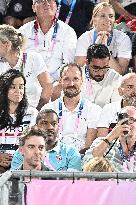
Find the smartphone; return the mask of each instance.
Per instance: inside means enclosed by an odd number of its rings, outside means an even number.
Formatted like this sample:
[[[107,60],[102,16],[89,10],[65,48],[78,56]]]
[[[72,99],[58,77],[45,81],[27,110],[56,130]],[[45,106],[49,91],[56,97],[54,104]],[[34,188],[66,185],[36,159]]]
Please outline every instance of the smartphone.
[[[119,113],[118,116],[118,122],[124,119],[125,119],[127,120],[123,122],[122,125],[124,124],[128,124],[128,120],[127,117],[128,119],[128,114],[126,113]],[[128,131],[125,131],[123,132],[125,136],[126,135],[128,134]]]

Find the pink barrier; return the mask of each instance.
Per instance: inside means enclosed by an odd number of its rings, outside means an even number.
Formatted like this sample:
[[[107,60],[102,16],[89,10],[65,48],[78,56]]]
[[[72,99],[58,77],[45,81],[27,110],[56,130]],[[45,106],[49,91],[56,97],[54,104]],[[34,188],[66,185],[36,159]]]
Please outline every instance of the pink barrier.
[[[27,205],[136,205],[136,182],[119,182],[119,184],[118,185],[116,181],[87,181],[81,180],[83,181],[76,181],[73,185],[71,180],[54,180],[50,181],[46,180],[35,180],[28,184],[27,185]]]

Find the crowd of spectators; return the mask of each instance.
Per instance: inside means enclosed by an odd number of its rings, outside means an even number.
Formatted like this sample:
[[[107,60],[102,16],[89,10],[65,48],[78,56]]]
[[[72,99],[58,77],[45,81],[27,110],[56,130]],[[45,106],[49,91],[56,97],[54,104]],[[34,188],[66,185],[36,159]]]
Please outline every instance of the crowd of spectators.
[[[129,7],[135,7],[134,11],[136,11],[136,3],[126,4],[122,4],[118,1],[64,0],[2,0],[0,6],[0,121],[0,172],[2,173],[9,169],[14,170],[30,169],[58,171],[102,171],[111,172],[115,171],[120,172],[136,172],[136,32],[129,31],[133,34],[132,40],[123,30],[117,30],[115,20],[116,12],[121,15],[126,19],[134,19],[136,14],[135,12],[130,13]]]

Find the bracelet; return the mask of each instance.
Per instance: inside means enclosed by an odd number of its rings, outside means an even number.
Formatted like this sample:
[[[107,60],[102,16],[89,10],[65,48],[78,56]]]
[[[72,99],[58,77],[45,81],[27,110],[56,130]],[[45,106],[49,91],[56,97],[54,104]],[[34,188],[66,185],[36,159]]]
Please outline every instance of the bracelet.
[[[102,140],[106,143],[110,146],[111,146],[111,144],[107,138],[105,138]]]

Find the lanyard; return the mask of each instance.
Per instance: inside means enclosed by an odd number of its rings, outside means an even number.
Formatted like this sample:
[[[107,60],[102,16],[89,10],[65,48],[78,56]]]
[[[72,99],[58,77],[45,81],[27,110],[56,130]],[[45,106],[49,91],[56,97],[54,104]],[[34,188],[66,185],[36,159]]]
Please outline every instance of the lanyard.
[[[107,47],[109,48],[110,45],[113,37],[113,32],[111,32],[109,37],[107,41]],[[93,40],[93,42],[94,44],[97,38],[97,33],[94,29]]]
[[[55,169],[49,160],[49,154],[48,152],[48,156],[45,156],[44,161],[48,168],[49,168],[54,171],[55,171]]]
[[[90,75],[89,66],[88,64],[85,68],[86,82],[87,80],[86,84],[88,96],[89,96],[89,100],[93,101],[92,102],[97,104],[96,101],[97,98],[101,92],[103,88],[101,85],[101,87],[96,93],[95,90],[93,88],[92,80],[90,79]]]
[[[27,59],[27,53],[23,53],[23,56],[21,53],[21,56],[20,54],[17,64],[13,67],[18,70],[24,75],[24,70],[26,65]],[[19,63],[18,64],[18,62],[19,62]],[[10,67],[11,69],[11,66]]]
[[[74,9],[76,2],[76,0],[72,0],[72,1],[69,12],[65,21],[66,24],[68,24],[72,15],[72,13]],[[58,19],[60,12],[62,0],[58,0],[58,6],[56,14],[56,18]]]
[[[134,144],[133,148],[131,152],[130,151],[128,157],[124,156],[123,149],[122,145],[121,144],[120,142],[119,150],[121,158],[122,159],[124,172],[128,172],[133,173],[134,171],[134,163],[135,165],[134,158],[134,152],[135,146]]]
[[[49,49],[48,50],[49,53],[51,54],[56,43],[56,40],[58,28],[58,22],[56,22],[55,26],[54,24],[54,29],[53,34],[51,40],[51,45]]]
[[[93,95],[93,89],[90,77],[89,66],[90,65],[86,65],[85,69],[85,73],[87,82],[87,90],[89,97]]]
[[[50,57],[56,43],[56,39],[58,30],[58,26],[59,26],[58,22],[55,20],[53,33],[51,39],[51,45],[48,49],[48,53],[47,51],[48,55],[48,57]],[[34,27],[35,37],[34,44],[36,48],[39,44],[38,33],[39,25],[37,19],[34,23]],[[44,48],[45,46],[45,41],[44,43]]]
[[[21,67],[21,72],[24,76],[24,69],[26,64],[27,58],[27,53],[23,53],[23,55]]]
[[[60,100],[59,103],[59,128],[60,134],[62,134],[63,128],[63,124],[62,119],[63,115],[62,106],[62,100]],[[77,117],[75,122],[76,128],[76,132],[77,132],[80,120],[80,117],[82,113],[83,107],[85,102],[86,101],[82,100],[81,101],[78,112],[77,113]]]
[[[45,156],[44,161],[48,168],[49,168],[53,171],[57,171],[51,163],[49,159],[48,160],[47,156]],[[58,157],[62,157],[57,155],[56,156],[56,161],[57,163],[62,161],[63,160]]]

